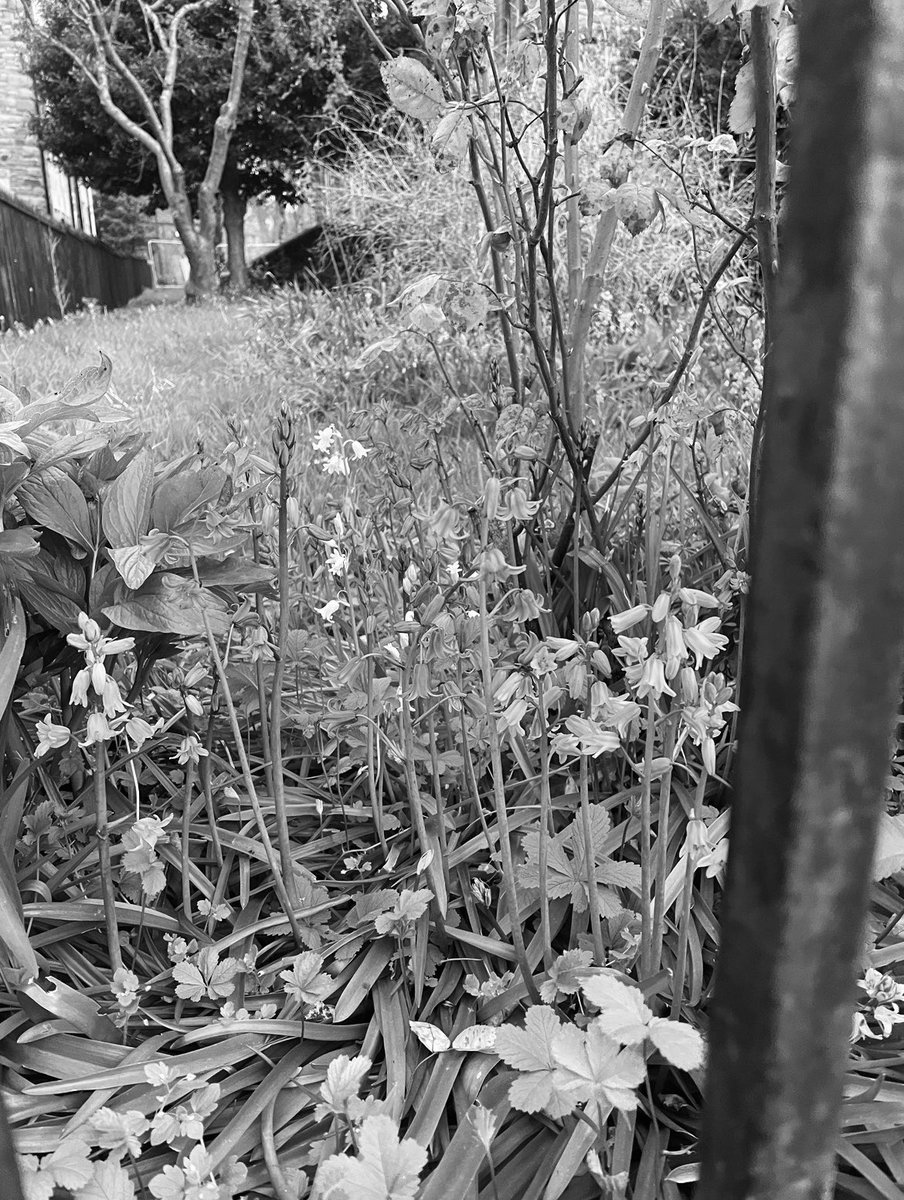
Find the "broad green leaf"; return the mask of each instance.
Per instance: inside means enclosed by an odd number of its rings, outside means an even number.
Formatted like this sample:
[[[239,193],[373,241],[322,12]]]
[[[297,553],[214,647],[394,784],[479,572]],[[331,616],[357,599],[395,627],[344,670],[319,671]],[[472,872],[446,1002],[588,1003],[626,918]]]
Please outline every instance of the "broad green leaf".
[[[15,685],[26,642],[26,623],[24,611],[20,600],[16,596],[12,602],[8,631],[4,637],[0,626],[0,638],[4,639],[0,652],[0,717],[5,712]],[[2,534],[0,534],[0,551],[2,551]]]
[[[83,369],[69,379],[56,398],[62,403],[67,405],[91,403],[103,397],[108,390],[112,375],[112,363],[108,356],[100,351],[100,365]]]
[[[206,589],[200,589],[191,581],[171,573],[153,575],[145,587],[134,595],[105,607],[102,612],[114,623],[126,629],[186,636],[205,636],[204,614],[206,614],[214,635],[224,634],[229,628],[229,619],[226,605]]]
[[[649,16],[650,6],[650,0],[604,0],[616,13],[635,24],[644,24]]]
[[[367,952],[344,989],[335,1007],[334,1019],[339,1023],[346,1021],[361,1005],[376,981],[382,974],[392,957],[395,947],[389,938],[380,938],[369,946]]]
[[[735,82],[735,95],[729,108],[729,127],[732,133],[740,134],[750,132],[755,127],[755,81],[753,63],[748,61],[740,67]]]
[[[708,17],[715,22],[719,22],[729,19],[735,10],[739,15],[758,7],[763,7],[771,10],[773,16],[777,16],[783,7],[783,0],[708,0]]]
[[[73,632],[77,627],[78,616],[84,605],[79,603],[63,590],[57,582],[41,572],[34,572],[26,579],[21,580],[18,586],[20,594],[31,612],[40,616],[61,633]]]
[[[111,1021],[101,1013],[97,1004],[92,998],[53,978],[48,978],[42,982],[33,981],[22,988],[22,992],[49,1014],[65,1020],[77,1030],[96,1040],[114,1042],[121,1036]]]
[[[440,1053],[452,1050],[460,1052],[494,1052],[497,1028],[485,1025],[475,1025],[465,1028],[452,1040],[439,1028],[427,1022],[409,1021],[409,1027],[421,1043],[433,1053]]]
[[[201,558],[197,560],[198,575],[203,585],[210,587],[221,587],[232,588],[241,592],[256,592],[263,591],[272,586],[274,581],[274,568],[257,563],[250,559],[235,555],[223,561]]]
[[[447,309],[451,317],[462,324],[466,331],[486,323],[489,307],[487,289],[477,284],[467,284],[453,290],[447,301]]]
[[[381,64],[381,74],[391,102],[402,112],[428,125],[440,119],[444,105],[442,89],[438,81],[423,64],[412,58],[400,57]]]
[[[453,104],[441,118],[431,138],[431,150],[437,158],[457,166],[468,152],[468,144],[471,133],[470,118],[466,107],[460,104]]]
[[[158,480],[154,492],[151,514],[151,527],[166,533],[173,532],[198,515],[208,506],[217,502],[228,487],[229,481],[225,473],[215,466],[198,471],[181,471],[176,475]]]
[[[454,18],[446,15],[447,5],[441,3],[437,0],[428,0],[426,7],[430,10],[419,15],[429,16],[423,27],[424,44],[427,51],[437,58],[441,58],[450,49],[455,30],[455,23]],[[416,6],[419,0],[414,0]]]
[[[153,484],[153,467],[150,454],[145,451],[133,458],[122,473],[110,484],[103,498],[103,527],[112,548],[135,546],[146,531],[150,512]]]
[[[155,560],[147,555],[140,544],[110,548],[109,554],[119,574],[127,586],[133,590],[137,590],[144,584],[154,571],[157,564]]]
[[[94,542],[87,502],[80,488],[63,470],[57,467],[51,467],[39,473],[34,473],[17,489],[17,498],[33,521],[60,534],[87,551],[93,551]]]

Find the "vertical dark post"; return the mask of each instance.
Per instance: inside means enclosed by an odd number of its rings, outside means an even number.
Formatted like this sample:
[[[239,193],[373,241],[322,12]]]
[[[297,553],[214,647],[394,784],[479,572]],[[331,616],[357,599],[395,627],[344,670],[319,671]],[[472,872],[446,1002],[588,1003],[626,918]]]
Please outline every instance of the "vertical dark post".
[[[3,1195],[9,1200],[24,1200],[24,1193],[22,1187],[14,1145],[5,1106],[0,1097],[0,1177],[3,1181]]]
[[[744,652],[738,778],[712,1033],[700,1200],[816,1200],[828,1193],[854,991],[854,971],[867,904],[870,864],[904,653],[904,3],[897,0],[810,0],[801,7],[799,97],[794,130],[787,252],[782,267],[759,516],[753,534],[751,621]]]

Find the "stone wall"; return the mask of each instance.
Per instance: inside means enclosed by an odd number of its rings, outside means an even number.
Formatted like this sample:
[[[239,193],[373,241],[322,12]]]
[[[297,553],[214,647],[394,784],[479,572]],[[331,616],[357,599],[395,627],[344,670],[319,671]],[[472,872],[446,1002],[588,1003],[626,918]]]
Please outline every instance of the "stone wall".
[[[29,121],[34,109],[34,98],[31,82],[22,65],[22,45],[19,33],[21,6],[19,0],[0,0],[0,187],[44,214],[48,210],[41,155],[35,140],[29,131]]]

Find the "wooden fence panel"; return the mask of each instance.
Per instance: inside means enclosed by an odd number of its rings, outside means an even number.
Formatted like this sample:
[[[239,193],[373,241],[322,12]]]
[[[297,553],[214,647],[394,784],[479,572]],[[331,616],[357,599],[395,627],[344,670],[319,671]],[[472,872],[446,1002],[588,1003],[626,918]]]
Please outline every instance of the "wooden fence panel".
[[[785,257],[781,265],[774,368],[766,413],[761,502],[753,535],[752,586],[743,655],[739,759],[713,1016],[700,1200],[818,1200],[831,1194],[834,1155],[875,840],[889,758],[889,742],[900,699],[904,619],[904,4],[897,0],[810,0],[801,6],[799,73]]]
[[[149,264],[143,260],[119,254],[97,240],[35,213],[0,191],[0,328],[9,328],[14,322],[30,327],[42,319],[59,317],[80,307],[85,299],[93,299],[106,308],[121,307],[152,282]]]

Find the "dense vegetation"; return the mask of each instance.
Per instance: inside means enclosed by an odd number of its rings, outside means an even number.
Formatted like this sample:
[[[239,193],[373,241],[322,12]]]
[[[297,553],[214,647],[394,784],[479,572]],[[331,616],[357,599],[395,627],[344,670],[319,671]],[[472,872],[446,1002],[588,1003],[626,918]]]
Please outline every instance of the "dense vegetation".
[[[387,72],[388,91],[418,118],[399,135],[363,146],[322,198],[334,219],[385,234],[385,248],[363,281],[331,292],[293,289],[195,308],[85,315],[0,339],[5,644],[0,652],[6,853],[0,859],[3,1095],[21,1155],[27,1195],[202,1200],[255,1196],[422,1200],[689,1196],[696,1176],[702,1075],[726,859],[747,562],[749,467],[765,337],[750,218],[754,185],[746,142],[687,104],[656,103],[637,139],[617,138],[637,30],[606,17],[605,38],[580,44],[583,113],[563,50],[563,137],[505,110],[509,139],[494,136],[494,111],[445,74],[450,47],[487,64],[486,6],[473,3],[426,32],[429,54]],[[900,1003],[895,925],[901,913],[900,763],[894,759],[851,1057],[836,1194],[896,1197],[902,1185]],[[561,314],[578,311],[572,258],[590,256],[609,213],[613,223],[597,317],[584,332],[582,385],[566,369]],[[541,45],[525,36],[505,64],[522,106],[550,112]],[[582,189],[530,186],[573,170],[580,142]],[[523,186],[500,189],[502,145]]]

